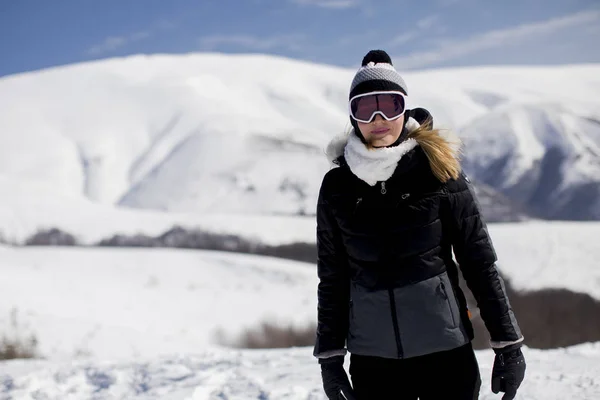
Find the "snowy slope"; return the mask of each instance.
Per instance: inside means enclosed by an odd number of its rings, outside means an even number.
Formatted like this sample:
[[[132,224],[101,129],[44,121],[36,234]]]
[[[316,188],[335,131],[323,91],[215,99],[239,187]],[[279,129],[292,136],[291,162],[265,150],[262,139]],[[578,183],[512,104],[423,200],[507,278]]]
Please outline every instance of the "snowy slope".
[[[266,320],[284,324],[293,323],[300,327],[314,320],[316,313],[316,273],[313,267],[294,262],[260,257],[194,251],[172,250],[33,248],[15,249],[0,246],[0,333],[12,332],[10,320],[12,310],[16,309],[22,335],[35,334],[40,341],[40,354],[55,361],[90,357],[107,360],[134,360],[140,357],[153,357],[168,354],[196,352],[234,339],[241,330],[254,327]]]
[[[323,399],[319,372],[310,347],[278,350],[235,350],[220,346],[218,339],[230,340],[245,327],[253,327],[264,319],[302,326],[316,317],[316,273],[313,265],[259,257],[197,251],[138,249],[0,248],[0,332],[12,334],[8,321],[12,309],[17,309],[20,335],[36,334],[44,360],[0,362],[0,400],[34,399],[158,399],[165,400],[268,399],[312,400]],[[494,233],[501,253],[512,255],[500,269],[522,288],[535,279],[537,287],[566,286],[576,290],[584,285],[599,299],[600,276],[596,266],[597,250],[592,246],[576,248],[562,242],[571,235],[577,240],[598,234],[599,224],[572,223],[559,234],[541,235],[551,224],[500,224]],[[568,348],[544,351],[525,348],[528,364],[527,380],[520,392],[523,399],[594,399],[600,396],[600,345],[589,343]],[[477,352],[483,379],[481,399],[497,399],[489,390],[493,353],[487,350]],[[536,250],[530,254],[523,237],[550,237],[558,251],[545,256],[542,238],[531,243]],[[551,268],[561,262],[562,270]]]
[[[158,236],[176,225],[192,229],[198,228],[208,232],[238,235],[267,244],[284,244],[302,241],[314,241],[316,222],[314,217],[248,214],[173,212],[123,207],[97,203],[83,197],[56,194],[46,191],[26,185],[2,186],[17,189],[9,190],[0,197],[0,237],[12,243],[22,243],[39,229],[47,229],[58,227],[74,235],[81,244],[93,244],[117,234],[132,236],[141,233],[152,236]]]
[[[4,364],[0,370],[0,400],[22,400],[36,399],[59,400],[123,400],[127,399],[146,400],[214,400],[218,399],[241,400],[263,399],[284,400],[325,400],[321,385],[318,367],[311,355],[311,348],[259,351],[203,351],[192,354],[151,359],[144,362],[106,362],[102,363],[82,362],[60,364],[43,362],[14,361]],[[517,399],[538,400],[593,400],[600,397],[600,343],[573,346],[569,348],[543,351],[525,348],[524,353],[528,363],[526,378],[518,393]],[[493,394],[490,389],[490,379],[494,353],[490,350],[476,352],[482,378],[481,400],[498,399],[502,396]]]
[[[315,265],[270,258],[213,252],[160,249],[69,248],[0,248],[0,332],[8,330],[11,310],[16,309],[24,333],[34,333],[39,338],[41,354],[55,360],[92,356],[96,358],[133,360],[137,358],[184,352],[193,352],[219,344],[214,335],[223,330],[222,338],[230,338],[246,327],[253,327],[266,319],[303,325],[316,319],[316,291],[317,279]],[[516,289],[564,288],[586,293],[600,300],[600,271],[597,267],[600,250],[589,238],[599,237],[600,223],[527,223],[493,225],[490,230],[498,254],[500,271],[509,278]]]
[[[191,54],[138,56],[87,63],[1,78],[0,86],[0,205],[6,209],[18,203],[17,212],[4,211],[0,226],[13,226],[3,234],[13,236],[40,223],[46,208],[67,221],[74,211],[85,218],[89,209],[69,207],[77,201],[181,213],[277,215],[312,214],[322,174],[329,168],[322,150],[331,137],[347,128],[346,95],[354,71],[269,56]],[[562,139],[553,140],[571,155],[560,169],[568,172],[558,184],[547,186],[558,199],[554,216],[573,206],[569,195],[587,183],[586,193],[598,189],[597,172],[593,150],[580,157],[582,149],[595,149],[598,140],[594,122],[600,120],[598,93],[600,66],[578,66],[519,68],[477,68],[406,73],[411,107],[423,106],[431,110],[439,127],[454,128],[470,140],[466,160],[469,171],[475,178],[513,195],[506,181],[492,182],[477,171],[489,171],[488,164],[509,153],[523,160],[511,174],[528,177],[527,168],[551,149],[540,132],[545,132],[544,120],[526,117],[509,132],[502,129],[502,112],[523,105],[528,109],[561,110],[560,124],[552,127]],[[506,139],[506,144],[494,143],[494,154],[489,154],[488,141]],[[509,139],[515,135],[528,141],[517,146]],[[582,208],[582,216],[595,216],[594,210]]]
[[[547,222],[531,221],[517,224],[495,224],[487,226],[497,253],[499,270],[509,278],[516,290],[538,290],[544,288],[564,288],[575,292],[586,293],[600,301],[600,269],[597,264],[600,259],[600,247],[594,239],[600,237],[600,222]]]

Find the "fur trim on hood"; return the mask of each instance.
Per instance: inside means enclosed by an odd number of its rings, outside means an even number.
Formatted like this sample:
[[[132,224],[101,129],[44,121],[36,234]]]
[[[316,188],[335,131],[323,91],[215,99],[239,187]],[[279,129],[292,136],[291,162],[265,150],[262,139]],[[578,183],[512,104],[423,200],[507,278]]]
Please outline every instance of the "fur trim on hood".
[[[461,171],[460,164],[460,156],[462,144],[457,135],[448,130],[431,129],[430,124],[426,121],[421,125],[415,118],[410,117],[405,125],[408,131],[407,141],[411,139],[415,140],[419,146],[423,149],[428,158],[433,172],[441,182],[445,182],[451,179],[457,179]],[[344,153],[350,135],[355,135],[352,128],[343,134],[337,136],[332,139],[327,146],[326,151],[326,155],[333,168],[337,165],[337,161]]]

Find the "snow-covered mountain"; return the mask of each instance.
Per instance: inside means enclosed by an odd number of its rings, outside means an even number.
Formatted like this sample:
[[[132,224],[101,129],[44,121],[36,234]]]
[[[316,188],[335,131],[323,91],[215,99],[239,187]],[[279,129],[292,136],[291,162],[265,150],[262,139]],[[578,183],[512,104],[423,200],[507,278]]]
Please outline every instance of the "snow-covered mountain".
[[[579,115],[559,104],[510,104],[498,108],[463,127],[460,132],[466,143],[468,155],[464,167],[472,173],[473,177],[500,190],[513,200],[525,205],[536,214],[544,218],[581,220],[600,219],[600,120],[584,115]]]
[[[8,237],[43,223],[31,218],[66,220],[75,212],[85,220],[84,207],[73,208],[71,204],[97,204],[106,212],[127,208],[156,210],[160,216],[173,212],[190,215],[297,215],[313,213],[320,179],[329,167],[323,152],[328,140],[349,127],[345,100],[349,83],[355,71],[276,57],[251,55],[192,54],[137,56],[86,63],[1,78],[0,85],[0,202],[6,211],[0,223]],[[598,188],[597,160],[599,105],[600,66],[516,68],[476,68],[406,73],[410,107],[423,106],[432,111],[437,125],[457,130],[466,140],[465,167],[475,180],[490,185],[481,196],[499,189],[509,198],[498,218],[493,211],[486,211],[491,221],[519,215],[521,203],[512,211],[511,202],[523,203],[527,207],[551,211],[542,214],[554,217],[599,218],[593,194]],[[482,204],[497,204],[497,200],[483,200]],[[5,209],[16,203],[18,212]],[[45,214],[52,208],[54,217]]]

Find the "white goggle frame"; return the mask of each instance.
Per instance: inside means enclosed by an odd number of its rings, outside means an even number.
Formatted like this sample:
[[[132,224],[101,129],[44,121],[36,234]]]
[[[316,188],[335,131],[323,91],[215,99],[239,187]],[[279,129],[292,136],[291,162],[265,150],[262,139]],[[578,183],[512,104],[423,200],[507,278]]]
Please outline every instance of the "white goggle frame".
[[[404,93],[397,91],[374,91],[376,92],[371,92],[363,94],[357,95],[351,98],[348,103],[349,113],[351,117],[355,120],[359,122],[365,123],[369,123],[376,117],[374,116],[378,114],[388,121],[392,121],[397,119],[401,117],[405,113],[406,109],[406,96]],[[351,105],[354,100],[363,97],[374,95],[378,95],[379,94],[398,94],[403,98],[404,102],[404,108],[402,112],[398,115],[394,117],[389,118],[382,112],[378,110],[373,112],[368,120],[364,120],[356,118],[353,113]]]

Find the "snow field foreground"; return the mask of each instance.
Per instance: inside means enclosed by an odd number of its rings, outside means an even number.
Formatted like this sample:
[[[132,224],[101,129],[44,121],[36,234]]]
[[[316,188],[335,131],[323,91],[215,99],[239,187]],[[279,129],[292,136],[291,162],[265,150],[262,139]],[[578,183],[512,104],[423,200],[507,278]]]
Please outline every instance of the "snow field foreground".
[[[311,348],[296,348],[292,349],[250,351],[214,350],[152,359],[142,362],[99,362],[54,363],[34,361],[12,361],[0,365],[0,400],[27,400],[34,399],[57,400],[120,400],[124,399],[143,400],[249,400],[253,399],[270,400],[324,400],[325,396],[321,388],[319,368],[311,354]],[[600,398],[600,343],[579,345],[569,348],[543,351],[525,348],[524,353],[528,362],[525,380],[516,397],[521,400],[591,400]],[[494,395],[490,389],[490,378],[494,355],[491,350],[476,351],[482,377],[481,400],[501,399],[501,395]]]
[[[316,271],[310,265],[271,258],[211,252],[159,249],[9,248],[0,246],[0,332],[12,332],[10,317],[13,310],[17,309],[20,337],[35,334],[39,342],[40,355],[53,361],[85,358],[134,361],[138,359],[180,353],[197,353],[224,341],[230,342],[244,329],[253,328],[264,321],[305,326],[316,319]]]
[[[315,265],[271,258],[238,254],[176,249],[0,247],[0,332],[11,332],[11,314],[16,309],[21,336],[36,335],[41,356],[55,361],[82,358],[133,361],[137,358],[193,352],[234,339],[243,329],[256,327],[263,321],[291,323],[301,328],[316,320],[316,293],[318,280]],[[600,249],[592,239],[600,235],[600,223],[528,222],[519,224],[492,224],[488,227],[499,257],[499,268],[516,290],[538,290],[546,288],[564,288],[600,299],[600,270],[596,261],[600,258]],[[306,234],[306,242],[315,241]],[[258,233],[262,225],[254,225]],[[290,229],[295,225],[282,224]]]

